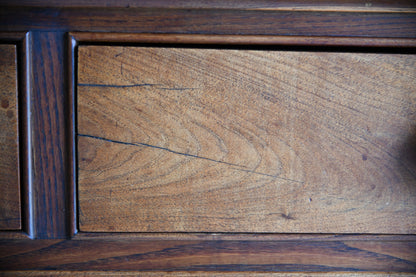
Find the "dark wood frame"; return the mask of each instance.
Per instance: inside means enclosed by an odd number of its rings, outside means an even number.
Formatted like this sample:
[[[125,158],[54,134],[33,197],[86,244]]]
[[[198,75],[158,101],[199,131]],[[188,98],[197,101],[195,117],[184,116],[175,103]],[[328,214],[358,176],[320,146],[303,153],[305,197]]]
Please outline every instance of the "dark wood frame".
[[[29,33],[23,32],[10,32],[8,33],[0,33],[0,43],[16,45],[17,54],[17,74],[18,82],[17,86],[18,100],[18,104],[19,156],[19,184],[21,195],[21,220],[22,226],[21,230],[11,231],[5,231],[0,234],[7,238],[19,238],[23,239],[32,236],[33,228],[32,214],[33,214],[31,199],[30,197],[32,189],[30,175],[30,161],[32,160],[27,158],[32,154],[28,151],[30,143],[31,126],[28,112],[30,84],[29,78],[30,74],[30,51],[29,49],[30,37]]]
[[[184,7],[179,4],[168,5],[169,1],[144,2],[141,7],[127,8],[113,3],[112,7],[76,5],[76,1],[70,1],[68,5],[40,3],[17,7],[6,1],[4,10],[0,8],[0,31],[10,31],[0,35],[2,42],[12,42],[19,46],[19,124],[22,174],[23,226],[22,232],[0,232],[0,270],[63,270],[186,271],[279,272],[283,271],[312,272],[352,271],[393,272],[416,272],[416,235],[340,234],[260,234],[142,233],[77,233],[76,204],[75,96],[76,48],[78,44],[104,44],[133,45],[139,43],[253,46],[310,47],[314,50],[327,49],[334,51],[352,50],[356,51],[416,53],[416,9],[410,2],[403,1],[394,5],[384,1],[376,1],[374,9],[370,11],[356,3],[346,7],[340,0],[330,9],[321,2],[315,7],[295,11],[296,5],[308,5],[307,1],[272,7],[263,1],[258,9],[244,6],[222,7],[220,2],[210,5],[203,1],[193,1],[195,7]],[[222,17],[222,25],[215,24],[219,13]],[[287,17],[297,18],[298,22],[287,23]],[[309,261],[311,256],[316,257],[314,262]]]

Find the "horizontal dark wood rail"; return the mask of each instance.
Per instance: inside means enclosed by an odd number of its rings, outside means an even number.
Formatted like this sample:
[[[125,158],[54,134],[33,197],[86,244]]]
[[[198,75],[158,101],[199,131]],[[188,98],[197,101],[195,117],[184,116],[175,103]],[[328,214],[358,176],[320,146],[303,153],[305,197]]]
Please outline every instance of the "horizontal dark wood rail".
[[[414,251],[416,242],[388,241],[249,241],[214,241],[128,240],[102,239],[100,240],[48,240],[26,241],[2,240],[0,244],[0,270],[106,270],[135,271],[231,271],[271,272],[300,271],[307,272],[342,271],[363,271],[416,272],[416,257]]]
[[[416,47],[416,39],[410,38],[376,38],[354,37],[320,37],[298,36],[279,36],[265,35],[261,36],[257,35],[207,35],[197,34],[193,35],[189,34],[162,34],[142,33],[138,34],[134,33],[101,33],[79,32],[71,32],[70,37],[79,43],[86,44],[90,43],[117,44],[151,43],[154,44],[185,44],[208,45],[224,45],[263,46],[300,46],[309,47],[313,46],[332,47],[336,47],[340,51],[346,47],[363,47],[386,48],[412,48]]]
[[[347,12],[291,11],[250,10],[228,9],[178,9],[128,8],[76,8],[2,7],[0,11],[0,29],[7,31],[16,31],[37,30],[105,32],[164,33],[191,34],[224,34],[255,35],[301,36],[322,37],[355,37],[404,38],[416,38],[416,13],[390,13],[386,12],[356,13]]]
[[[251,0],[229,1],[214,0],[210,1],[198,0],[191,1],[175,0],[144,0],[140,1],[122,0],[107,0],[106,5],[113,7],[126,8],[124,7],[137,8],[157,8],[210,9],[231,9],[254,10],[289,10],[298,11],[302,10],[311,11],[340,11],[363,12],[378,12],[382,11],[389,12],[416,12],[416,6],[415,2],[407,0],[390,1],[382,0],[375,0],[368,2],[357,0],[344,1],[342,0],[331,1],[325,0],[314,1],[308,0],[297,0],[293,1],[283,0],[278,1],[262,0]],[[2,2],[3,5],[11,6],[62,7],[103,7],[103,1],[91,1],[73,0],[69,1],[51,0],[47,1],[43,0],[22,0],[17,3],[14,1],[7,0]]]

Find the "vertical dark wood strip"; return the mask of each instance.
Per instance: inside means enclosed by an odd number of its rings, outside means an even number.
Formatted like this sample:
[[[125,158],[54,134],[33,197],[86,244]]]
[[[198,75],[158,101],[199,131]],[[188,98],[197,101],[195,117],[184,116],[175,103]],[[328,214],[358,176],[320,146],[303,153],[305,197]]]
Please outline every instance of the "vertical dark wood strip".
[[[31,140],[33,185],[33,195],[35,230],[35,237],[44,239],[49,238],[64,238],[67,234],[66,205],[66,187],[67,183],[66,166],[67,147],[65,142],[66,134],[65,105],[66,100],[65,69],[65,34],[61,32],[32,32],[32,75],[31,116],[32,136]]]
[[[19,45],[19,62],[18,66],[19,82],[19,129],[20,141],[21,181],[22,220],[22,229],[30,238],[34,237],[33,211],[32,192],[32,161],[30,148],[31,144],[30,108],[31,82],[31,44],[30,33],[26,33],[23,39]]]
[[[74,236],[78,231],[77,208],[76,200],[77,188],[76,143],[75,125],[76,125],[75,99],[76,79],[76,53],[77,41],[72,35],[68,35],[68,99],[68,133],[68,159],[69,181],[67,189],[68,197],[67,210],[68,208],[69,230],[69,236]]]

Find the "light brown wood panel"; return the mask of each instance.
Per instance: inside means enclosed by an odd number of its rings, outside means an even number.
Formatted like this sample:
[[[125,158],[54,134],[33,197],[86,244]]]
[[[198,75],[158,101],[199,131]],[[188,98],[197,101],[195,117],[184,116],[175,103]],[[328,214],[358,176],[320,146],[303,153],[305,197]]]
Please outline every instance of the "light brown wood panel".
[[[10,45],[4,44],[0,46],[0,140],[0,229],[5,230],[15,230],[21,228],[20,196],[19,179],[19,162],[18,142],[17,99],[17,79],[16,56],[16,49],[15,45]]]
[[[360,53],[304,52],[291,51],[93,46],[79,46],[78,58],[77,112],[79,225],[81,231],[96,232],[258,232],[340,233],[414,233],[416,229],[416,58],[412,55]]]

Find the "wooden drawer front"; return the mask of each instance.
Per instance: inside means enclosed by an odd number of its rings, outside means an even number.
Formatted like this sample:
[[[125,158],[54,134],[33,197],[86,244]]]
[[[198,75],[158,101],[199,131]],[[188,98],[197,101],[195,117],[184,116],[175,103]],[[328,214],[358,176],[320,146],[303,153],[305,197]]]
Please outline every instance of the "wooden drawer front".
[[[16,46],[4,44],[0,46],[0,192],[0,230],[16,230],[21,228],[21,223],[19,177],[19,171],[18,132],[17,109],[17,80],[16,57]]]
[[[416,118],[416,59],[414,55],[220,49],[151,47],[80,46],[78,50],[77,121],[79,229],[88,232],[235,232],[364,233],[414,233],[416,229],[416,173],[415,154]]]

